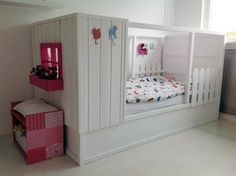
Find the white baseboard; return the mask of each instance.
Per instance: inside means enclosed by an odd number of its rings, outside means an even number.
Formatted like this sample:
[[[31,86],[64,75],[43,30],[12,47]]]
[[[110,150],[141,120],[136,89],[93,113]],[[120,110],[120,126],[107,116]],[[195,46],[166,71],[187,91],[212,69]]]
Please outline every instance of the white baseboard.
[[[221,119],[222,119],[232,122],[236,123],[236,116],[235,115],[231,115],[226,113],[220,113],[219,115]]]
[[[68,156],[73,160],[79,165],[80,162],[78,157],[72,152],[68,149],[65,149],[65,152],[67,156]]]

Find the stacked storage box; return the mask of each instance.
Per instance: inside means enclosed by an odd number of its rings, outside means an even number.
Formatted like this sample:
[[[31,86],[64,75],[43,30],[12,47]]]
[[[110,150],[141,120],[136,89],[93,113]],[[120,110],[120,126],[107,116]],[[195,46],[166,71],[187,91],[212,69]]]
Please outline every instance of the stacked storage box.
[[[63,111],[57,109],[50,111],[25,115],[17,111],[17,108],[14,108],[21,102],[13,102],[12,105],[12,111],[11,109],[13,124],[13,134],[14,142],[19,149],[25,157],[28,164],[32,164],[41,161],[49,159],[64,154],[63,135]],[[37,108],[41,111],[43,109]]]

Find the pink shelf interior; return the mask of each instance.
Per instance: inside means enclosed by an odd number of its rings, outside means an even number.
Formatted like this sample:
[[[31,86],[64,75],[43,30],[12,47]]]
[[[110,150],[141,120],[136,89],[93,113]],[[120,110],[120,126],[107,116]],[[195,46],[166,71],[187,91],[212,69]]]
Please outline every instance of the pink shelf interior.
[[[42,79],[34,75],[30,75],[29,77],[30,81],[31,84],[39,88],[43,89],[47,91],[52,91],[63,90],[63,78],[62,59],[62,48],[61,43],[40,43],[41,64],[42,65],[47,68],[48,67],[56,67],[57,69],[57,79],[52,80]]]

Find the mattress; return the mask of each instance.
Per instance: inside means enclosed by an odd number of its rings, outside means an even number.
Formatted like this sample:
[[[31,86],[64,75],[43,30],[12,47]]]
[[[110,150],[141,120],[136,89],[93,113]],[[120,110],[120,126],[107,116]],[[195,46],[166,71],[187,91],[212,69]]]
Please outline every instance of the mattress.
[[[135,104],[145,102],[156,102],[163,101],[169,99],[170,99],[176,96],[183,95],[185,91],[183,83],[175,81],[174,79],[166,78],[168,77],[158,76],[150,76],[148,77],[132,79],[134,78],[127,80],[126,85],[126,102],[129,104]]]
[[[184,95],[178,95],[180,96],[176,96],[169,99],[164,100],[157,102],[145,102],[133,104],[130,104],[126,103],[126,115],[131,115],[140,113],[145,112],[156,110],[162,108],[176,105],[185,103],[184,102]]]

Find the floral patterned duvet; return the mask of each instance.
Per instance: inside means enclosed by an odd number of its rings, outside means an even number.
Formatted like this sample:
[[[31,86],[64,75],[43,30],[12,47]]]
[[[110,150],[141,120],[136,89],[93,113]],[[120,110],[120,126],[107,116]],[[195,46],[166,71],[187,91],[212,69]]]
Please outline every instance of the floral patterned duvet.
[[[126,102],[129,103],[133,103],[131,104],[142,102],[152,102],[165,100],[179,95],[183,95],[185,91],[184,89],[184,85],[183,84],[172,79],[169,79],[162,76],[151,76],[147,77],[134,79],[129,79],[126,84]]]

